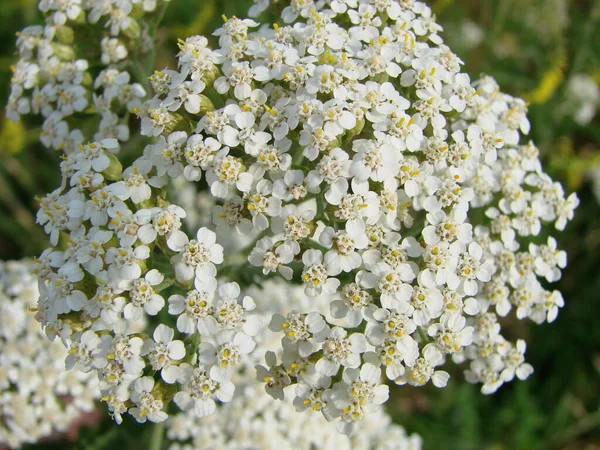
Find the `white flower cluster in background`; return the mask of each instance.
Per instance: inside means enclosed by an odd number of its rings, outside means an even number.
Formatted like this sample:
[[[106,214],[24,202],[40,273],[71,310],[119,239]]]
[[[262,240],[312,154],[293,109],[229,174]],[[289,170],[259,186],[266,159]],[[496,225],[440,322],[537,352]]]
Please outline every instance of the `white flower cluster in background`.
[[[56,431],[65,431],[82,413],[94,410],[94,402],[99,396],[98,384],[95,377],[75,371],[65,371],[64,362],[67,351],[61,343],[49,343],[30,309],[35,308],[38,295],[38,284],[31,272],[31,262],[8,261],[0,263],[0,447],[18,448],[27,443],[34,443]]]
[[[66,365],[84,372],[97,371],[103,398],[117,422],[121,422],[123,413],[129,412],[140,422],[161,422],[167,417],[164,407],[175,395],[175,402],[184,410],[194,409],[199,416],[210,414],[215,410],[215,399],[223,402],[231,400],[234,388],[230,380],[234,369],[255,346],[253,338],[261,322],[249,313],[256,306],[250,296],[241,296],[237,282],[217,282],[217,266],[223,262],[223,249],[216,241],[215,232],[202,227],[191,240],[180,228],[186,211],[160,197],[167,174],[150,174],[155,156],[147,152],[124,171],[113,152],[119,144],[114,138],[77,147],[65,157],[61,167],[63,179],[62,186],[41,200],[38,222],[44,225],[53,246],[45,251],[36,262],[35,272],[42,281],[37,316],[51,340],[58,336],[69,348]],[[213,387],[209,391],[201,389],[206,381]]]
[[[600,102],[600,87],[593,77],[587,74],[579,73],[570,77],[567,83],[564,102],[561,106],[559,113],[564,116],[571,116],[577,124],[584,126],[589,124],[593,120],[597,113]]]
[[[28,26],[18,34],[17,43],[19,59],[14,68],[6,115],[14,121],[25,115],[41,116],[43,120],[40,140],[44,146],[70,153],[75,146],[91,139],[115,138],[127,142],[130,132],[128,121],[129,111],[139,106],[146,93],[142,85],[131,80],[136,74],[136,67],[150,48],[143,43],[149,40],[148,26],[167,0],[103,0],[81,1],[40,0],[39,9],[45,16],[45,25]],[[99,40],[82,45],[91,36]],[[94,124],[84,127],[81,123],[87,119]],[[93,137],[88,135],[91,126],[93,130]]]
[[[319,414],[300,413],[306,408],[292,402],[294,387],[287,388],[285,402],[274,401],[255,380],[254,364],[260,362],[266,351],[280,351],[276,337],[265,325],[256,336],[257,346],[251,357],[247,358],[234,378],[237,389],[236,395],[231,403],[224,404],[217,414],[199,419],[192,414],[178,413],[167,420],[167,436],[171,442],[169,450],[249,449],[274,450],[308,450],[317,448],[347,450],[387,449],[402,450],[420,450],[422,441],[418,435],[408,436],[403,428],[391,422],[390,417],[380,410],[366,417],[361,427],[361,432],[351,437],[341,434]],[[256,310],[266,324],[274,312],[287,312],[296,309],[312,308],[325,314],[330,306],[326,294],[311,299],[305,296],[302,287],[292,285],[282,280],[266,281],[261,288],[249,288],[248,293],[253,297],[262,299]]]

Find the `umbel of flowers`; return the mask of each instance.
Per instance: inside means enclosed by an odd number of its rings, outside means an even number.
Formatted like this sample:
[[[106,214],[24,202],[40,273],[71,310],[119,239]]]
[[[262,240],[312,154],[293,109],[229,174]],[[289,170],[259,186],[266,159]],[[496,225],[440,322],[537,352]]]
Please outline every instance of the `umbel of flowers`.
[[[60,342],[51,343],[47,340],[31,310],[35,308],[38,295],[38,282],[32,274],[30,262],[9,261],[0,263],[0,448],[20,448],[23,444],[33,443],[58,431],[65,431],[82,413],[94,410],[95,400],[99,397],[98,382],[95,376],[77,371],[65,371],[64,362],[67,352]]]
[[[391,423],[391,418],[381,409],[367,415],[361,425],[360,433],[349,436],[338,433],[335,427],[327,426],[327,420],[320,414],[309,414],[298,412],[292,401],[294,397],[294,388],[286,388],[286,400],[282,401],[272,399],[256,380],[254,365],[261,362],[266,351],[281,353],[278,336],[268,329],[267,324],[274,313],[307,308],[327,314],[330,301],[325,293],[315,297],[307,297],[302,286],[293,285],[280,278],[264,282],[260,288],[252,287],[248,289],[248,294],[260,300],[255,311],[264,323],[256,336],[257,348],[243,360],[233,380],[236,386],[236,392],[232,402],[223,405],[219,412],[210,416],[198,418],[192,413],[181,412],[171,416],[166,423],[166,435],[170,442],[169,450],[206,450],[210,449],[237,450],[241,448],[268,450],[303,450],[335,448],[341,450],[421,450],[423,440],[415,434],[409,436],[401,426]]]
[[[165,404],[173,398],[179,407],[202,416],[214,411],[216,402],[232,399],[234,369],[253,348],[260,320],[249,313],[256,305],[239,291],[270,276],[303,286],[306,297],[328,296],[330,315],[310,307],[271,316],[270,330],[282,333],[281,356],[269,353],[257,376],[276,399],[292,390],[296,409],[319,411],[346,433],[388,399],[388,383],[445,386],[450,376],[442,368],[449,361],[466,364],[465,377],[489,394],[514,377],[525,379],[533,370],[524,360],[525,341],[509,342],[502,335],[499,318],[510,314],[539,323],[554,320],[563,302],[560,292],[545,289],[539,280],[557,281],[567,260],[547,228],[564,229],[579,201],[542,171],[537,148],[523,137],[529,130],[524,101],[504,94],[489,76],[473,83],[461,69],[461,60],[444,45],[431,10],[420,1],[306,1],[284,5],[280,23],[266,26],[248,19],[228,18],[217,32],[219,47],[211,50],[205,37],[193,36],[179,42],[178,67],[155,72],[149,79],[155,96],[134,110],[141,119],[141,134],[154,140],[125,171],[115,153],[119,142],[110,138],[74,147],[61,165],[63,184],[41,201],[39,220],[49,233],[52,246],[39,258],[38,271],[43,283],[38,315],[50,336],[60,336],[70,348],[67,365],[99,372],[103,395],[117,419],[127,410],[140,421],[166,419]],[[187,212],[174,204],[169,181],[183,178],[217,199],[211,226],[187,233],[181,224]],[[251,236],[254,241],[240,253],[226,258],[211,229]],[[268,0],[252,6],[252,15],[268,9]]]
[[[254,349],[253,338],[261,322],[247,313],[256,307],[251,297],[241,295],[237,282],[216,282],[217,266],[223,262],[223,248],[217,243],[214,231],[202,227],[191,240],[180,229],[185,213],[181,208],[164,200],[165,175],[149,174],[153,167],[150,154],[140,157],[134,165],[124,171],[112,151],[118,145],[116,139],[106,139],[101,142],[81,145],[68,154],[61,165],[63,185],[42,200],[37,220],[44,225],[54,247],[47,250],[36,260],[35,273],[43,280],[37,314],[50,338],[60,337],[70,349],[65,365],[85,372],[94,371],[98,373],[103,398],[118,423],[127,410],[140,421],[162,422],[167,416],[162,407],[175,396],[178,405],[185,410],[194,408],[199,417],[215,411],[215,399],[228,402],[233,396],[232,372],[243,356]]]
[[[147,93],[141,83],[133,82],[136,78],[146,84],[145,66],[153,49],[152,35],[161,14],[169,0],[98,0],[84,1],[40,0],[39,9],[45,16],[45,24],[29,26],[17,34],[18,62],[13,68],[11,89],[6,110],[8,117],[14,120],[27,115],[40,116],[43,122],[40,141],[44,146],[69,153],[78,145],[93,139],[115,138],[123,142],[128,140],[131,132],[128,122],[129,111],[140,105]]]

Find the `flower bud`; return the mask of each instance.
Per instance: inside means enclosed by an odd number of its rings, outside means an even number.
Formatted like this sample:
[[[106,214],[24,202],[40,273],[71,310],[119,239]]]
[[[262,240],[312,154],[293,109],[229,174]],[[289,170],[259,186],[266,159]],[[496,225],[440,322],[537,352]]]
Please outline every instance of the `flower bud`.
[[[221,74],[220,70],[217,66],[213,65],[211,69],[207,71],[206,72],[204,76],[202,77],[202,81],[206,83],[207,86],[211,86],[214,82]]]
[[[202,94],[200,94],[200,108],[199,115],[203,115],[210,111],[212,111],[215,109],[214,105],[210,99],[206,96]]]
[[[149,209],[156,206],[155,203],[152,198],[144,200],[143,201],[139,203],[139,207],[143,209]]]
[[[141,28],[139,24],[139,22],[132,18],[130,18],[128,27],[123,30],[123,34],[131,39],[135,39],[139,38],[141,32]]]
[[[144,11],[143,7],[142,2],[133,2],[130,14],[128,15],[131,17],[140,17],[144,15]]]
[[[57,41],[62,44],[69,45],[73,44],[74,40],[74,32],[73,28],[66,26],[61,26],[56,29],[55,34]]]
[[[75,52],[72,46],[56,43],[51,44],[53,51],[54,55],[58,58],[63,61],[70,61],[76,58]]]
[[[82,85],[82,86],[87,87],[91,87],[93,84],[94,80],[89,72],[85,72],[83,76]]]
[[[74,22],[81,25],[86,24],[86,14],[83,9],[82,9],[78,15],[73,21]]]
[[[122,176],[123,167],[117,156],[115,154],[108,152],[103,152],[110,158],[110,163],[107,169],[105,169],[102,173],[105,179],[111,180],[113,181],[120,180]]]
[[[352,129],[347,131],[343,138],[343,144],[345,144],[351,142],[353,138],[357,136],[361,133],[363,129],[365,124],[365,121],[364,116],[363,118],[357,119],[355,127]]]
[[[326,47],[324,51],[318,56],[318,60],[319,64],[334,64],[335,62],[335,57],[328,47]]]
[[[168,114],[169,118],[168,122],[164,125],[164,131],[169,134],[175,131],[189,130],[189,123],[181,114],[169,112]]]

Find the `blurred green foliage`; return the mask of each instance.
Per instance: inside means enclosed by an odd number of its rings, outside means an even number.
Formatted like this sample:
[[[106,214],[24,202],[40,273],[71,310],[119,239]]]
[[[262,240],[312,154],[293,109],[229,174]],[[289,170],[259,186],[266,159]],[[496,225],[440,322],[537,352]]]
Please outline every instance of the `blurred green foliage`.
[[[435,0],[431,5],[444,29],[444,40],[464,60],[466,70],[474,79],[481,74],[493,75],[504,91],[523,97],[530,102],[531,137],[542,150],[543,160],[550,175],[563,182],[569,191],[576,190],[582,201],[574,220],[564,233],[557,234],[559,245],[569,253],[569,264],[556,288],[563,292],[566,304],[555,323],[532,328],[521,322],[504,324],[511,337],[525,337],[529,343],[527,357],[537,371],[525,382],[514,381],[492,396],[482,396],[477,387],[464,382],[457,371],[446,389],[404,387],[392,390],[394,396],[388,405],[395,420],[424,438],[425,449],[467,450],[536,449],[600,450],[600,327],[596,321],[600,303],[600,207],[586,176],[590,167],[600,164],[600,116],[583,126],[563,111],[568,98],[567,81],[575,74],[589,74],[600,84],[600,0]],[[2,118],[0,131],[0,259],[11,259],[37,255],[44,247],[46,238],[35,223],[35,195],[43,195],[58,186],[58,156],[37,144],[39,123],[10,124]],[[221,22],[221,16],[244,16],[250,2],[246,0],[172,0],[159,33],[156,68],[174,64],[175,40],[193,34],[209,34]],[[0,30],[0,97],[4,102],[9,91],[10,65],[14,63],[14,33],[25,25],[40,22],[36,0],[5,0],[0,3],[0,16],[4,25]],[[140,438],[142,429],[128,419],[122,427],[116,427],[107,419],[95,428],[84,429],[75,443],[43,444],[32,448],[74,449],[147,448],[148,443]]]

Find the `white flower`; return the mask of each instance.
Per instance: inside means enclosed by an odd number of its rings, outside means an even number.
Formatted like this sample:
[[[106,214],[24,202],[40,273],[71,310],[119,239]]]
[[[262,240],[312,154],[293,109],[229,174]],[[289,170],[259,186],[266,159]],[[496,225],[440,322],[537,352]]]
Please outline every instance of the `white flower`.
[[[207,169],[221,147],[221,143],[217,140],[211,137],[203,139],[202,135],[196,134],[192,134],[188,139],[183,156],[185,157],[187,164],[184,168],[183,173],[187,181],[198,181],[201,179],[202,171]]]
[[[191,334],[197,331],[202,334],[206,334],[203,330],[210,330],[216,328],[215,321],[213,314],[213,304],[214,291],[209,288],[205,290],[191,290],[185,296],[176,294],[169,297],[168,301],[169,305],[168,312],[173,315],[178,315],[177,322],[177,330],[183,333]]]
[[[481,300],[483,304],[481,309],[486,309],[487,303],[495,305],[495,311],[499,316],[504,317],[508,314],[511,309],[511,305],[509,298],[510,291],[507,285],[501,280],[492,279],[492,280],[484,286],[484,296]]]
[[[273,315],[269,324],[269,329],[274,332],[278,332],[283,331],[285,336],[284,339],[292,343],[299,343],[299,352],[301,356],[307,356],[312,352],[313,348],[312,343],[308,341],[315,336],[322,338],[322,334],[328,332],[325,322],[320,314],[315,311],[305,315],[292,312],[286,316],[276,313]]]
[[[128,55],[127,50],[123,43],[116,38],[106,37],[102,39],[101,44],[102,53],[101,58],[102,63],[106,65],[119,62],[121,60],[125,59]]]
[[[374,181],[378,181],[382,182],[393,178],[397,173],[399,169],[399,163],[400,157],[392,145],[369,140],[354,140],[352,149],[356,152],[353,159],[353,163],[350,170],[351,175],[356,176],[360,181],[365,181],[370,178]]]
[[[95,354],[97,354],[100,344],[100,338],[91,329],[83,333],[78,343],[74,343],[69,350],[69,354],[66,358],[65,363],[67,370],[71,369],[75,367],[84,372],[90,371],[93,367],[97,367],[101,362],[96,359]]]
[[[173,232],[170,239],[170,247],[180,253],[172,258],[172,262],[175,268],[175,273],[178,281],[184,282],[190,280],[195,276],[199,283],[212,281],[216,274],[215,264],[221,264],[223,261],[223,247],[216,243],[216,233],[204,227],[199,229],[196,235],[197,239],[189,240],[186,234],[180,231]]]
[[[136,407],[130,409],[129,413],[133,415],[139,423],[143,423],[147,420],[157,423],[164,421],[168,417],[166,412],[162,411],[163,405],[163,401],[152,392],[156,381],[150,377],[144,377],[135,381],[134,385],[134,389],[131,395],[131,399],[136,405]]]
[[[256,118],[253,112],[245,110],[234,104],[231,104],[225,107],[224,112],[232,118],[238,129],[227,124],[219,134],[219,140],[226,145],[234,147],[243,144],[246,153],[256,157],[262,148],[272,139],[269,133],[255,129]],[[258,95],[253,91],[253,96]]]
[[[244,210],[244,202],[240,196],[232,196],[232,197],[224,201],[223,205],[217,205],[213,207],[213,222],[217,227],[225,226],[234,228],[238,234],[245,236],[249,234],[253,231],[254,227],[253,222],[243,216]]]
[[[118,248],[112,247],[107,250],[105,260],[109,265],[108,270],[109,276],[116,280],[120,280],[129,281],[134,280],[140,277],[142,273],[141,265],[149,256],[149,248],[146,246],[138,246],[134,248],[128,247],[122,247]]]
[[[486,395],[494,393],[504,382],[499,375],[503,367],[502,359],[499,355],[495,354],[485,360],[479,359],[472,361],[470,370],[465,373],[466,377],[472,382],[476,382],[480,381],[482,383],[481,392]]]
[[[365,352],[366,348],[366,340],[364,335],[360,333],[354,333],[349,336],[345,329],[338,327],[331,329],[327,328],[328,333],[320,335],[318,341],[322,343],[323,356],[316,362],[316,371],[325,376],[336,376],[341,365],[347,368],[357,368],[360,364],[360,354]]]
[[[240,364],[242,356],[253,350],[256,344],[249,336],[241,332],[237,332],[233,330],[225,330],[218,332],[214,337],[210,336],[208,340],[201,343],[199,347],[199,363],[210,369],[210,377],[215,380],[221,382],[230,380],[233,373],[233,368]]]
[[[558,309],[564,306],[564,300],[561,293],[558,291],[553,291],[551,292],[547,291],[544,296],[543,302],[541,304],[542,308],[538,308],[534,307],[530,317],[537,323],[542,323],[545,319],[550,323],[554,321],[558,314]]]
[[[456,272],[447,279],[448,288],[454,289],[458,288],[466,295],[475,295],[478,290],[477,280],[484,282],[489,282],[495,270],[492,258],[483,259],[483,249],[475,242],[471,242],[468,247],[467,251],[461,251],[456,268]]]
[[[252,91],[250,83],[254,79],[258,81],[265,81],[269,79],[269,70],[265,67],[259,67],[252,69],[247,62],[242,62],[238,63],[230,63],[224,67],[225,76],[218,78],[215,82],[215,89],[221,94],[226,93],[232,85],[234,88],[234,94],[237,99],[243,100],[251,96]]]
[[[143,316],[144,311],[149,315],[154,316],[158,314],[165,304],[164,298],[156,292],[154,287],[163,282],[164,277],[157,269],[152,269],[146,273],[145,277],[131,281],[128,288],[130,301],[124,308],[123,313],[125,318],[133,321],[140,320]]]
[[[361,399],[365,402],[371,403],[375,405],[380,405],[387,400],[389,388],[385,385],[379,384],[381,377],[381,369],[369,363],[366,363],[361,366],[360,371],[356,369],[344,369],[343,379],[349,387],[349,393],[352,398]],[[376,406],[373,410],[377,410]]]
[[[398,384],[408,383],[415,386],[421,386],[431,380],[436,387],[445,387],[449,378],[449,374],[444,371],[435,370],[435,367],[443,363],[443,355],[434,344],[427,344],[422,352],[422,356],[417,359],[413,366],[409,367],[404,375],[395,381]]]
[[[440,318],[440,322],[430,325],[427,331],[430,336],[435,338],[435,342],[440,350],[446,353],[453,353],[458,351],[463,347],[470,345],[472,341],[473,327],[467,327],[465,317],[451,314],[445,314]]]
[[[231,382],[224,380],[215,380],[210,377],[202,367],[194,367],[188,364],[180,365],[182,373],[180,379],[184,384],[183,389],[176,393],[174,397],[175,403],[185,411],[193,409],[196,417],[203,417],[214,413],[216,409],[215,398],[222,402],[229,402],[233,397],[235,386]]]
[[[265,433],[256,442],[279,442],[285,448],[285,433],[253,420],[264,408],[256,391],[241,381],[257,359],[248,355],[256,344],[267,345],[260,325],[265,320],[282,333],[280,365],[273,352],[259,371],[269,393],[278,398],[295,389],[297,409],[316,409],[346,433],[361,419],[365,424],[388,394],[378,383],[382,368],[397,383],[446,385],[448,374],[437,370],[448,353],[455,364],[468,362],[467,381],[481,383],[483,392],[492,392],[508,379],[527,376],[531,369],[523,363],[524,343],[512,344],[502,336],[502,318],[514,309],[517,318],[552,322],[564,303],[560,293],[545,290],[538,278],[557,281],[567,261],[551,237],[546,244],[529,243],[549,224],[563,230],[579,201],[543,172],[537,147],[524,139],[529,130],[526,102],[503,93],[491,76],[472,82],[461,70],[462,61],[442,41],[432,10],[420,1],[299,0],[281,8],[284,25],[262,26],[251,20],[225,17],[214,51],[200,35],[180,40],[176,70],[157,71],[148,79],[155,95],[149,99],[139,83],[132,83],[131,52],[150,53],[153,43],[145,27],[162,0],[119,1],[41,0],[46,26],[29,27],[20,34],[7,114],[11,119],[30,114],[42,119],[41,144],[63,152],[60,188],[41,200],[37,221],[44,226],[53,247],[42,254],[35,269],[41,281],[37,315],[50,337],[60,336],[73,352],[67,363],[97,372],[102,395],[118,422],[127,410],[139,420],[164,420],[163,406],[174,395],[178,407],[202,417],[216,410],[215,402],[232,400],[234,374],[244,396],[258,400],[223,407],[225,417],[236,408],[243,410],[243,424]],[[82,23],[73,29],[73,43],[98,35],[100,67],[77,45],[66,44],[61,26],[69,20]],[[172,419],[173,434],[218,448],[228,447],[228,438],[214,445],[188,419]],[[137,139],[130,113],[140,116],[139,135],[153,138],[133,162],[119,153],[120,144]],[[363,436],[373,448],[409,446],[389,432]],[[240,291],[260,282],[261,273],[289,282],[270,283],[253,299]],[[181,228],[187,215],[202,226],[193,240]],[[308,447],[328,442],[325,428],[314,436],[304,430]],[[226,241],[228,258],[218,275],[216,266],[224,262],[224,248],[215,242],[217,231]],[[185,347],[165,321],[168,317],[187,338]],[[269,0],[256,0],[252,14],[269,9]],[[30,377],[24,377],[23,390],[37,388]],[[232,239],[233,228],[249,239]],[[160,313],[169,297],[168,316]]]
[[[548,237],[547,245],[538,246],[532,243],[530,244],[529,248],[530,252],[535,259],[534,264],[536,274],[540,276],[544,276],[548,282],[554,282],[559,280],[561,276],[561,272],[560,269],[566,268],[567,258],[566,252],[557,249],[557,241],[552,237]]]
[[[173,340],[174,334],[174,330],[160,323],[153,333],[153,340],[145,340],[142,353],[149,361],[153,370],[160,370],[162,379],[169,384],[173,384],[181,375],[179,366],[176,363],[183,359],[186,354],[184,343],[179,340]]]
[[[320,250],[311,249],[304,252],[302,256],[302,260],[304,267],[302,274],[302,280],[305,284],[305,293],[313,298],[323,293],[331,295],[336,292],[340,284],[340,282],[336,278],[328,277],[327,271],[323,263],[323,256]]]
[[[409,312],[412,308],[412,317],[416,324],[420,326],[425,326],[429,323],[431,319],[439,317],[441,315],[443,307],[443,297],[441,293],[437,288],[435,283],[429,277],[422,276],[422,272],[418,278],[418,286],[414,288],[409,300]],[[403,312],[404,308],[402,307],[398,309]]]
[[[207,180],[211,188],[211,193],[217,197],[225,198],[229,191],[229,186],[233,185],[242,192],[249,192],[253,179],[252,174],[246,171],[246,167],[242,163],[241,159],[228,155],[230,149],[224,148],[215,155],[215,160],[212,169],[207,174]]]
[[[271,230],[275,233],[279,233],[283,232],[287,244],[296,249],[299,241],[303,240],[311,236],[314,230],[314,224],[313,219],[316,213],[311,207],[301,209],[293,204],[289,204],[281,208],[280,217],[273,220],[271,226]]]
[[[276,399],[283,400],[284,398],[284,391],[283,389],[291,384],[291,379],[289,375],[277,365],[277,358],[274,352],[268,351],[265,355],[265,359],[268,369],[263,366],[256,366],[258,380],[265,383],[265,390],[270,396]]]
[[[39,296],[38,283],[32,272],[33,266],[29,261],[1,261],[0,266],[0,348],[2,355],[2,363],[0,367],[0,382],[2,415],[3,421],[0,427],[3,445],[16,448],[40,441],[50,436],[54,431],[70,423],[77,417],[93,410],[100,395],[96,373],[91,370],[95,358],[93,353],[100,341],[93,331],[81,336],[82,342],[78,345],[71,345],[69,351],[60,340],[50,341],[36,320],[30,309],[35,307]],[[77,370],[66,370],[65,359],[69,368],[77,367]],[[65,397],[71,397],[73,401],[65,402]]]
[[[521,380],[524,380],[530,376],[533,372],[533,368],[530,364],[525,363],[524,354],[526,350],[526,344],[524,340],[519,339],[516,344],[515,348],[508,347],[506,352],[503,357],[505,367],[500,376],[504,382],[509,382],[513,379],[515,375]]]
[[[361,266],[362,259],[360,255],[356,250],[366,248],[368,244],[368,239],[365,232],[365,223],[361,220],[354,220],[346,222],[345,231],[341,231],[335,232],[333,228],[327,227],[321,234],[319,239],[322,244],[331,249],[325,254],[324,261],[328,275],[335,276],[342,272],[349,272]]]
[[[248,315],[249,312],[254,310],[256,305],[251,296],[244,296],[241,300],[237,300],[241,293],[239,285],[235,282],[220,284],[218,291],[220,300],[214,305],[216,322],[221,329],[235,329],[241,327],[244,333],[252,337],[256,336],[259,330],[262,325],[262,321],[255,315]],[[210,330],[214,333],[217,330]],[[201,333],[204,331],[199,329]]]
[[[183,131],[176,131],[169,134],[167,138],[160,136],[157,142],[151,146],[151,158],[153,163],[157,170],[157,175],[160,177],[166,174],[171,177],[178,177],[183,171],[182,157],[184,152],[184,147],[187,141],[187,133]]]
[[[381,376],[381,369],[370,363],[364,363],[360,369],[345,369],[342,377],[343,383],[338,383],[333,390],[329,391],[331,400],[340,411],[340,422],[338,422],[338,429],[345,434],[350,434],[355,427],[355,422],[362,420],[365,413],[372,413],[378,410],[380,405],[388,399],[389,386],[382,384],[378,384]]]
[[[276,217],[280,215],[281,209],[281,200],[271,195],[272,191],[272,182],[263,179],[257,183],[254,191],[247,197],[247,208],[252,216],[253,225],[258,230],[263,231],[269,227],[269,221],[268,217]]]
[[[284,173],[284,178],[276,180],[273,185],[273,195],[279,199],[288,201],[292,198],[296,200],[301,200],[306,197],[310,193],[315,193],[319,192],[314,186],[310,187],[306,184],[304,173],[300,170],[289,170]]]
[[[76,255],[77,263],[82,265],[88,273],[95,275],[102,270],[104,266],[104,262],[103,258],[105,253],[104,246],[113,236],[112,232],[104,230],[90,230],[90,233],[86,242],[77,248]]]
[[[261,267],[264,275],[277,271],[286,279],[291,280],[293,273],[292,268],[285,266],[293,260],[295,253],[293,247],[285,242],[276,246],[271,237],[265,237],[258,241],[247,260],[254,266]]]
[[[201,79],[197,79],[190,82],[186,81],[171,88],[168,96],[162,103],[161,105],[172,111],[178,110],[182,103],[186,111],[192,114],[196,114],[200,112],[202,99],[199,94],[204,91],[206,85]]]
[[[472,241],[472,225],[465,222],[467,212],[463,209],[453,208],[452,212],[449,216],[442,210],[427,214],[427,220],[429,224],[422,231],[423,238],[427,244],[434,245],[442,241],[452,242],[456,239],[460,242],[467,245]]]
[[[126,186],[127,186],[131,200],[136,204],[139,204],[149,199],[152,194],[151,186],[156,187],[163,187],[159,180],[148,180],[147,176],[150,169],[150,167],[139,167],[134,164],[134,165],[127,169],[123,173],[123,178]]]

